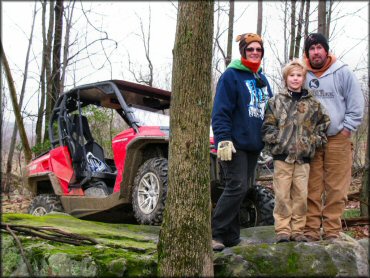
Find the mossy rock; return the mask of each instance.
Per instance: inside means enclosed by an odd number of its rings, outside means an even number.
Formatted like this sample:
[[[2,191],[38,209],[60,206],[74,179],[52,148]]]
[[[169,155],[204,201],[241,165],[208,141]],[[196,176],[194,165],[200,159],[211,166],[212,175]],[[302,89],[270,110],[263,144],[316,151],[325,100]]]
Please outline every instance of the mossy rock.
[[[368,277],[369,266],[369,260],[367,254],[367,250],[357,241],[342,232],[339,240],[331,241],[323,241],[304,243],[292,242],[276,244],[274,230],[272,226],[250,228],[242,230],[241,234],[244,239],[243,243],[239,246],[228,248],[217,254],[214,260],[215,272],[215,277],[258,277],[262,276],[273,277],[334,277],[338,276],[357,277]]]
[[[115,224],[81,220],[62,213],[55,213],[39,217],[26,214],[2,214],[2,222],[14,225],[24,225],[40,227],[49,226],[71,233],[82,235],[96,240],[98,244],[77,246],[24,235],[18,235],[32,268],[33,276],[99,277],[103,276],[116,277],[129,277],[133,276],[148,277],[157,276],[157,244],[160,227],[143,225]],[[298,243],[294,242],[275,244],[274,226],[266,226],[244,229],[240,232],[243,240],[241,245],[225,249],[214,254],[214,268],[216,277],[250,277],[263,276],[272,277],[291,276],[314,277],[334,277],[339,276],[362,277],[368,277],[368,251],[358,242],[345,234],[341,234],[342,238],[334,242],[324,241],[308,243]],[[15,242],[10,234],[2,232],[2,276],[29,276],[26,265]]]
[[[111,224],[77,219],[68,215],[55,213],[39,217],[26,214],[2,214],[2,223],[17,225],[26,225],[38,227],[51,226],[70,233],[74,233],[95,239],[99,244],[76,246],[69,244],[46,240],[40,238],[27,236],[19,236],[27,258],[32,266],[33,276],[84,276],[88,277],[101,276],[119,277],[126,276],[155,276],[157,271],[157,257],[156,248],[158,237],[159,227],[149,226],[118,224]],[[3,263],[2,276],[29,276],[27,268],[11,235],[2,233],[2,255]]]

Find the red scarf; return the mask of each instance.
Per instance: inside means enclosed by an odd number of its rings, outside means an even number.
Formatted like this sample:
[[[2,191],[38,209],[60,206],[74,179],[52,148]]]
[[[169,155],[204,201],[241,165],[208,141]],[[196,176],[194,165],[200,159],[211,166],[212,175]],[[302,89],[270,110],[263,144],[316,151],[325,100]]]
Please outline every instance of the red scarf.
[[[260,67],[261,61],[257,63],[252,62],[248,60],[243,57],[241,57],[241,61],[243,65],[251,70],[252,72],[257,73],[257,72]]]

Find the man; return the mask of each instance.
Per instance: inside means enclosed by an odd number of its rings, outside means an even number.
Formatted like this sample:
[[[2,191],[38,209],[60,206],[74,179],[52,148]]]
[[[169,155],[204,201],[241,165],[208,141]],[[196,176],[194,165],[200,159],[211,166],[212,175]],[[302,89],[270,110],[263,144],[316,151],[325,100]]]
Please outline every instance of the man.
[[[240,243],[240,235],[239,214],[240,206],[253,179],[258,157],[264,145],[261,136],[261,128],[264,116],[265,106],[268,100],[272,95],[269,84],[260,67],[264,51],[262,40],[258,34],[247,33],[237,36],[241,58],[232,61],[220,78],[217,86],[212,115],[212,125],[218,157],[221,161],[221,165],[225,178],[225,188],[215,207],[212,222],[213,250],[220,251],[226,247],[234,246]]]
[[[321,33],[312,33],[306,38],[304,46],[306,64],[308,69],[306,87],[314,92],[315,97],[322,103],[330,117],[331,122],[327,131],[328,143],[322,149],[318,149],[310,165],[310,173],[308,185],[308,206],[305,235],[311,241],[320,240],[320,236],[325,240],[333,240],[339,237],[339,233],[342,229],[341,224],[341,219],[347,199],[347,194],[351,181],[352,155],[352,148],[351,135],[361,123],[364,109],[364,98],[358,81],[349,67],[337,59],[329,50],[327,39]],[[321,226],[324,232],[320,235]]]

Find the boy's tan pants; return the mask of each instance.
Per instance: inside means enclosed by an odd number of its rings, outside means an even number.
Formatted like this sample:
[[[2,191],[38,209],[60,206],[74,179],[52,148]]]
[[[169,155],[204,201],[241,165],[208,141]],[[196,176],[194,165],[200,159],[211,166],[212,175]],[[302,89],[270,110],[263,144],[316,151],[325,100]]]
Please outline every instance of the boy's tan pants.
[[[276,234],[282,234],[293,235],[302,234],[306,223],[307,199],[307,186],[310,167],[308,163],[302,164],[295,163],[293,164],[289,164],[283,161],[274,160],[274,171],[273,184],[275,195],[275,206],[273,214],[275,221],[275,230]]]

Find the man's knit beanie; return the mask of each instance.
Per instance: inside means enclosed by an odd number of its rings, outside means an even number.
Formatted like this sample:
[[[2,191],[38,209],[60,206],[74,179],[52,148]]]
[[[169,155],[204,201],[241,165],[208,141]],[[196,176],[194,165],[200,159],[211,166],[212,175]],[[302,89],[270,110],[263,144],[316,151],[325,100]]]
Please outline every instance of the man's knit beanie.
[[[307,58],[309,58],[309,48],[313,45],[317,44],[321,44],[326,51],[327,53],[329,49],[329,47],[328,42],[324,35],[323,35],[320,33],[312,33],[307,36],[307,37],[304,44],[304,50]]]
[[[258,42],[261,46],[262,50],[262,54],[261,58],[263,58],[264,53],[263,42],[261,38],[258,34],[250,33],[243,33],[245,34],[238,35],[236,38],[236,42],[239,42],[239,48],[241,56],[246,59],[246,49],[249,44],[253,42]]]

